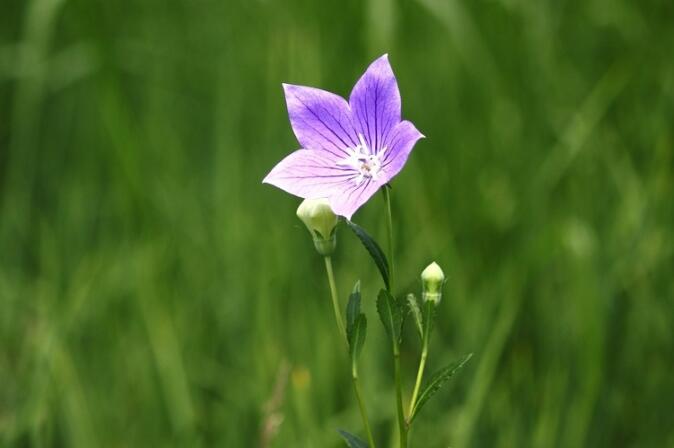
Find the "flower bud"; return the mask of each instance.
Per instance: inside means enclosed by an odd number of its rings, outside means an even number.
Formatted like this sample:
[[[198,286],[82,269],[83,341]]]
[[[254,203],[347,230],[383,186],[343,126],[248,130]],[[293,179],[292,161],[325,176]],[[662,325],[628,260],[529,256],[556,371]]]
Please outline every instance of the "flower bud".
[[[338,218],[332,210],[327,199],[305,199],[300,205],[297,210],[297,215],[305,224],[312,235],[315,247],[319,254],[326,256],[330,255],[334,252],[336,245],[336,226],[338,222]]]
[[[429,266],[425,268],[421,275],[422,285],[422,298],[424,302],[431,301],[437,304],[440,302],[442,295],[442,289],[445,279],[444,273],[437,263],[433,262]]]

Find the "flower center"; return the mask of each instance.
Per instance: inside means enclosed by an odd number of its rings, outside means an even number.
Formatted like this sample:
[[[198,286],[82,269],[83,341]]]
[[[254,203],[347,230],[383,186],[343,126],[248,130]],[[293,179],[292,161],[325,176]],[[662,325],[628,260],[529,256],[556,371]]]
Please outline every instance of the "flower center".
[[[370,178],[377,180],[381,170],[381,161],[380,157],[387,149],[383,148],[376,153],[372,153],[365,141],[362,134],[359,134],[359,144],[352,148],[347,148],[348,153],[347,157],[337,162],[337,165],[348,166],[354,169],[359,174],[353,179],[357,186],[362,182],[364,178]]]

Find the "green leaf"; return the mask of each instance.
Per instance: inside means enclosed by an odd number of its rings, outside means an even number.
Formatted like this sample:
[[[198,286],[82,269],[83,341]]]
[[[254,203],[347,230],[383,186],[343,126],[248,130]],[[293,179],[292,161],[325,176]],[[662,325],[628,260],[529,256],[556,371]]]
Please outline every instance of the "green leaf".
[[[421,312],[416,296],[413,294],[407,294],[407,302],[409,313],[412,314],[420,339],[423,339],[423,321]]]
[[[410,424],[424,405],[432,396],[436,394],[441,387],[458,371],[470,360],[473,354],[471,353],[464,356],[461,360],[441,369],[433,375],[424,389],[420,394],[411,416],[410,419]]]
[[[377,311],[389,337],[395,342],[399,342],[401,337],[401,331],[403,318],[400,304],[396,300],[387,290],[381,289],[378,295],[377,302]]]
[[[343,437],[347,444],[351,448],[367,448],[369,447],[367,443],[358,437],[344,430],[338,429],[339,434]]]
[[[365,314],[360,313],[353,323],[351,330],[347,333],[347,337],[349,345],[349,352],[353,363],[355,363],[359,356],[365,341],[367,326],[367,320]]]
[[[360,304],[361,300],[360,287],[360,280],[354,286],[353,290],[349,296],[349,300],[347,305],[346,312],[347,334],[350,333],[353,326],[357,318],[360,314]]]
[[[380,273],[384,282],[386,289],[390,289],[389,274],[389,264],[383,251],[373,238],[360,226],[346,219],[347,226],[354,232],[366,249],[372,258]]]

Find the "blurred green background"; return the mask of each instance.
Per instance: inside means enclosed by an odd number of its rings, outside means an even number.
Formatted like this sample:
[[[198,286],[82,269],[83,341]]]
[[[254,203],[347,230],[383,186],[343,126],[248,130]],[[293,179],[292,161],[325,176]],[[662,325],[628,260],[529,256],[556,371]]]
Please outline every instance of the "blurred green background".
[[[449,277],[431,345],[430,372],[468,351],[476,354],[466,369],[425,408],[412,433],[411,447],[674,447],[674,4],[670,1],[379,0],[361,1],[186,1],[2,0],[0,16],[0,444],[15,447],[206,447],[341,447],[336,427],[363,434],[331,310],[323,266],[295,212],[299,200],[260,182],[273,165],[297,146],[287,119],[281,82],[318,86],[345,95],[372,59],[388,52],[402,91],[404,113],[428,138],[420,142],[393,186],[399,290],[419,291],[418,273],[436,259]],[[362,374],[370,412],[381,446],[395,446],[390,355],[373,305],[380,278],[358,241],[343,227],[334,265],[342,298],[359,278],[370,325]],[[378,194],[353,219],[385,242],[384,203]],[[419,348],[410,328],[403,349],[403,372],[409,399]]]

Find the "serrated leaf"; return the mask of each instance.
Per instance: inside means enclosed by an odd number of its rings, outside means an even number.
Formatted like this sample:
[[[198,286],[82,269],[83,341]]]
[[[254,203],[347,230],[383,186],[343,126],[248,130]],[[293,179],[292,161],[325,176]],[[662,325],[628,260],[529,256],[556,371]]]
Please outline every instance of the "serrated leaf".
[[[395,342],[399,342],[401,337],[402,319],[402,312],[400,304],[395,299],[387,290],[381,289],[378,295],[377,302],[377,311],[389,337]]]
[[[365,341],[367,326],[367,320],[365,314],[360,313],[353,323],[351,330],[347,334],[349,345],[349,352],[353,363],[355,363],[359,356]]]
[[[343,437],[347,444],[351,448],[369,448],[368,444],[364,441],[358,437],[344,430],[338,429],[338,433]]]
[[[347,334],[350,333],[353,326],[357,318],[360,314],[360,304],[361,300],[360,285],[360,281],[357,281],[350,295],[346,310],[346,314]]]
[[[423,321],[421,311],[419,307],[417,299],[414,294],[407,294],[407,303],[409,312],[413,317],[418,334],[421,340],[423,338]]]
[[[386,289],[390,289],[389,270],[389,265],[385,254],[377,243],[365,230],[365,229],[354,223],[346,219],[347,226],[354,232],[366,249],[375,263],[383,279]]]
[[[410,424],[424,405],[432,396],[436,394],[441,387],[457,372],[469,361],[472,356],[472,353],[464,356],[461,360],[441,369],[433,375],[424,389],[420,394],[410,418]]]

